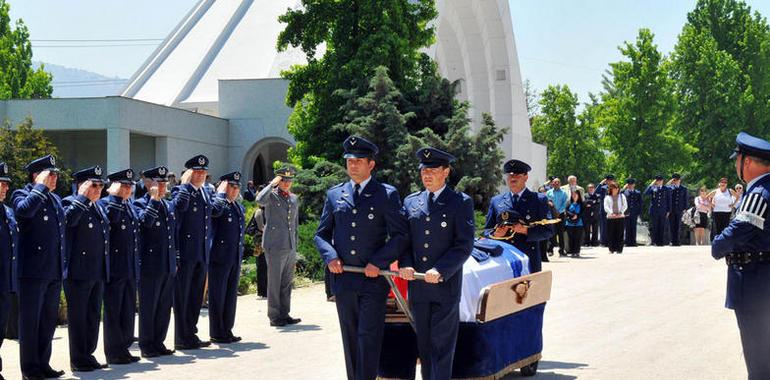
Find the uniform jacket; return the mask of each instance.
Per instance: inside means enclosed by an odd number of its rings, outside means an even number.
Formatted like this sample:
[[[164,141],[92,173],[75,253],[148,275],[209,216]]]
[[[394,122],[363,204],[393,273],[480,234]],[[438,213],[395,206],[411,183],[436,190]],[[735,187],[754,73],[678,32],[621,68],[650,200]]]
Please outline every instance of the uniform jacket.
[[[314,240],[321,256],[327,264],[338,257],[344,265],[363,267],[370,263],[385,270],[391,262],[395,261],[407,246],[408,228],[406,220],[403,216],[399,194],[393,186],[380,183],[373,177],[362,190],[358,200],[358,204],[354,204],[353,187],[349,181],[335,186],[328,190],[321,219]],[[349,273],[333,274],[332,289],[335,294],[344,291],[367,291],[382,292],[387,290],[387,282],[382,277],[366,278],[363,274]]]
[[[548,214],[548,209],[547,196],[525,189],[520,197],[514,205],[512,199],[512,195],[510,191],[495,196],[491,200],[484,229],[489,229],[495,226],[498,216],[501,212],[512,210],[526,222],[531,222],[546,219]],[[530,227],[527,235],[516,234],[512,243],[525,254],[530,254],[539,253],[539,241],[549,239],[553,234],[553,229],[546,225]]]
[[[49,192],[48,188],[42,184],[27,184],[24,188],[13,191],[12,198],[14,212],[19,228],[18,259],[18,277],[39,279],[60,280],[65,263],[65,216],[61,201],[58,195]]]
[[[262,246],[266,251],[277,250],[285,251],[297,249],[297,243],[298,235],[297,231],[298,221],[298,198],[296,194],[289,194],[289,198],[285,198],[279,193],[279,189],[266,186],[259,193],[256,197],[257,202],[264,207],[265,227],[262,239]]]
[[[596,187],[594,192],[598,197],[599,204],[600,206],[598,211],[601,218],[606,218],[606,214],[603,206],[604,202],[604,198],[609,194],[609,189],[607,184],[601,184]]]
[[[664,186],[660,187],[651,185],[645,189],[644,195],[652,197],[649,208],[649,214],[656,214],[667,213],[671,211],[671,197],[670,192],[668,188]]]
[[[628,206],[628,215],[634,218],[638,216],[642,213],[642,209],[643,205],[642,200],[642,195],[640,191],[635,189],[634,190],[626,189],[622,193],[626,198]]]
[[[177,221],[177,243],[180,256],[180,265],[202,261],[208,264],[210,251],[213,241],[212,218],[221,215],[224,207],[224,200],[218,198],[208,190],[206,186],[202,186],[200,190],[196,190],[190,183],[174,187],[172,191],[172,201]]]
[[[0,253],[0,293],[15,292],[17,289],[17,283],[18,235],[18,227],[12,209],[2,203],[3,220],[0,224]]]
[[[687,187],[681,185],[679,186],[669,185],[668,188],[670,193],[671,201],[671,212],[680,214],[689,207],[688,198],[689,196]]]
[[[226,201],[225,208],[220,216],[214,217],[212,225],[214,230],[213,246],[211,252],[211,263],[230,264],[240,264],[243,257],[244,245],[245,221],[244,208],[239,202],[228,202],[223,192],[216,196]]]
[[[425,272],[434,268],[441,274],[443,281],[437,284],[429,284],[422,281],[410,281],[409,286],[409,299],[413,302],[459,302],[462,285],[462,268],[473,248],[475,229],[473,201],[465,194],[446,187],[433,202],[433,206],[429,208],[429,192],[425,191],[413,193],[405,198],[403,207],[408,220],[411,238],[410,245],[399,258],[399,267],[413,267],[418,272]]]
[[[731,253],[756,253],[770,251],[770,221],[768,217],[770,206],[770,175],[766,175],[748,188],[737,206],[736,216],[724,230],[712,242],[712,256],[716,259],[720,259]],[[728,266],[726,301],[726,308],[750,310],[754,308],[765,308],[770,294],[770,262],[762,262]]]
[[[66,231],[66,248],[65,252],[66,264],[64,268],[64,278],[74,280],[86,280],[109,281],[109,240],[110,236],[109,223],[105,210],[98,203],[94,203],[84,196],[80,195],[72,195],[63,199],[62,203],[65,209]]]
[[[138,271],[139,241],[140,235],[140,227],[138,214],[131,201],[124,202],[121,198],[110,195],[103,198],[98,201],[99,205],[105,210],[110,224],[110,277],[112,280],[121,279],[136,279]]]
[[[603,203],[600,202],[600,196],[595,192],[592,194],[586,194],[584,200],[585,211],[583,212],[584,220],[588,222],[600,219],[599,218],[600,210],[603,206]]]
[[[157,200],[151,200],[149,193],[138,199],[134,203],[140,224],[139,257],[140,277],[158,277],[165,274],[175,275],[177,270],[177,259],[178,253],[176,241],[176,216],[174,210],[174,203],[165,199]]]

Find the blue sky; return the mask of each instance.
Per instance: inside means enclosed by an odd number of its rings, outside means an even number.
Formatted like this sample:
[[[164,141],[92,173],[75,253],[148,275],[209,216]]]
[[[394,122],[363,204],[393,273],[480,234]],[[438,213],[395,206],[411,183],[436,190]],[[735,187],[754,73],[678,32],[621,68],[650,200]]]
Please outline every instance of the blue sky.
[[[616,47],[627,40],[633,40],[641,27],[648,27],[655,33],[658,46],[665,54],[672,50],[687,14],[694,6],[694,0],[509,0],[523,79],[530,79],[535,88],[541,90],[549,84],[568,84],[579,96],[581,101],[586,101],[588,92],[598,92],[601,76],[608,63],[621,59]],[[94,42],[41,41],[46,40],[59,40],[162,39],[198,0],[10,0],[12,19],[22,18],[30,29],[36,60],[92,71],[107,76],[129,77],[153,50],[158,41]],[[766,17],[770,16],[770,0],[748,0],[748,4]],[[82,45],[115,45],[125,46],[78,47]]]

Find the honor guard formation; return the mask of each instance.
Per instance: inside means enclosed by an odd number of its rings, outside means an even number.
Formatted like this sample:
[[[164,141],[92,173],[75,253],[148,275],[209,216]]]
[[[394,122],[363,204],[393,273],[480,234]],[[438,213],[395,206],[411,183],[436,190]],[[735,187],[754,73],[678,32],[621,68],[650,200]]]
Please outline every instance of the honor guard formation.
[[[507,190],[491,198],[481,238],[476,236],[473,199],[447,185],[455,158],[451,153],[427,146],[415,152],[422,189],[401,199],[397,189],[374,178],[379,148],[364,137],[350,136],[342,143],[348,180],[328,189],[319,225],[313,240],[330,274],[330,289],[337,311],[348,380],[373,380],[395,360],[385,332],[399,334],[397,327],[385,327],[390,303],[395,302],[408,321],[413,345],[403,350],[418,355],[423,379],[450,379],[462,364],[454,353],[470,349],[460,324],[475,310],[463,314],[465,278],[471,265],[491,267],[491,256],[504,264],[504,278],[550,275],[541,265],[556,248],[561,255],[580,256],[580,245],[606,245],[612,254],[637,244],[637,221],[648,198],[652,245],[681,245],[681,222],[702,230],[710,213],[715,217],[712,257],[725,260],[728,268],[727,307],[735,311],[749,375],[753,379],[770,379],[770,221],[770,142],[741,132],[733,156],[738,177],[747,184],[745,193],[737,194],[726,188],[726,178],[712,193],[703,188],[692,209],[680,174],[658,175],[640,192],[635,178],[627,178],[622,188],[612,174],[583,190],[572,175],[562,187],[560,178],[553,178],[536,192],[526,188],[532,166],[515,158],[504,163]],[[242,341],[233,331],[248,215],[238,198],[258,202],[260,219],[256,226],[261,233],[266,276],[267,315],[271,326],[286,326],[302,322],[291,315],[291,294],[298,247],[298,196],[290,191],[296,174],[292,167],[282,167],[269,184],[259,191],[251,186],[241,194],[241,173],[235,171],[221,176],[217,188],[207,182],[209,159],[201,154],[188,159],[179,184],[169,188],[169,169],[161,165],[138,173],[129,167],[106,175],[99,165],[73,172],[73,192],[62,200],[55,192],[59,173],[54,156],[44,156],[26,164],[27,184],[12,184],[7,165],[0,165],[0,326],[8,323],[11,294],[17,294],[21,376],[30,380],[62,377],[65,372],[49,366],[62,289],[66,298],[70,367],[73,372],[87,372],[189,350]],[[206,289],[208,293],[209,340],[200,337],[197,328]],[[521,365],[523,374],[534,374],[543,341],[526,355],[534,365]],[[522,303],[530,285],[529,279],[512,287]],[[102,322],[105,364],[95,357]],[[131,354],[137,312],[139,357]],[[164,346],[173,310],[173,347]],[[542,308],[538,325],[532,329],[542,330]],[[18,187],[5,202],[10,186]],[[408,363],[413,377],[416,359]]]

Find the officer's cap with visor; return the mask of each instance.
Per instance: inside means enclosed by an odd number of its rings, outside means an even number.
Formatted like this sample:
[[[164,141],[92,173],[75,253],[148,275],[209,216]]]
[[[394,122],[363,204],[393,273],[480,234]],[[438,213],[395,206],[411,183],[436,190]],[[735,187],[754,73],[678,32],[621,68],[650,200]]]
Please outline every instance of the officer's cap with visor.
[[[239,186],[241,186],[240,180],[241,178],[241,173],[237,171],[226,174],[225,174],[219,177],[220,181],[225,181],[229,184]]]
[[[531,166],[524,162],[516,159],[511,159],[505,163],[503,169],[505,173],[513,175],[518,174],[525,174],[531,171]]]
[[[76,183],[81,183],[87,181],[91,181],[95,183],[104,183],[104,180],[102,176],[102,168],[98,165],[92,167],[81,170],[72,174],[73,177]]]
[[[8,165],[4,162],[0,162],[0,182],[2,182],[11,183],[12,181],[10,177],[9,176],[9,169]]]
[[[159,166],[143,171],[142,174],[144,178],[150,179],[156,182],[167,182],[168,169],[164,166]]]
[[[377,145],[362,137],[356,136],[348,136],[343,143],[344,153],[343,157],[346,159],[351,158],[365,158],[374,159],[379,152]]]
[[[740,178],[743,182],[743,162],[746,156],[752,156],[766,161],[770,161],[770,142],[760,138],[751,135],[745,132],[740,132],[736,138],[736,146],[730,158],[731,159],[735,159],[739,154],[741,155],[740,174]]]
[[[134,178],[134,171],[129,168],[108,174],[107,178],[110,182],[114,182],[131,185],[135,183]]]
[[[195,170],[208,170],[209,160],[205,155],[200,154],[195,156],[191,158],[185,162],[185,168]]]
[[[58,168],[56,166],[55,158],[51,155],[46,155],[46,156],[36,159],[27,164],[24,168],[30,174],[34,173],[38,173],[46,170],[54,172],[58,172]]]
[[[417,150],[416,155],[420,162],[419,167],[420,169],[427,168],[448,167],[451,163],[455,161],[455,157],[451,154],[435,148],[429,147],[425,147]]]

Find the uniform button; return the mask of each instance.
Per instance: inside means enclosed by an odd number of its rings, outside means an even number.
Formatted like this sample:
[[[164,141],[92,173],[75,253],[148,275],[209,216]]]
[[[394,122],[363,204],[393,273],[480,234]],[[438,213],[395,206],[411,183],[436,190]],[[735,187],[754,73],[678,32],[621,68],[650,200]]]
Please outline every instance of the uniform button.
[[[430,231],[429,230],[425,230],[425,235],[429,235],[430,233]]]
[[[82,251],[82,255],[86,255],[86,252],[84,251]]]
[[[429,259],[425,256],[423,256],[422,259],[423,262],[427,262],[428,260]]]
[[[427,243],[425,243],[424,246],[424,248],[427,248],[425,249],[429,248],[429,244]]]
[[[426,217],[425,220],[429,222],[431,220],[430,217]]]
[[[358,210],[357,212],[357,209],[353,209],[352,212],[353,214],[357,214]]]
[[[42,250],[42,247],[40,246],[37,247],[38,250]]]
[[[149,249],[149,252],[153,252],[153,249]]]
[[[354,222],[352,222],[351,225],[351,227],[356,227],[356,223]]]
[[[355,241],[356,237],[353,235],[350,237],[351,241]]]
[[[356,251],[355,250],[351,250],[350,254],[351,252],[351,255],[355,255],[356,253]]]

